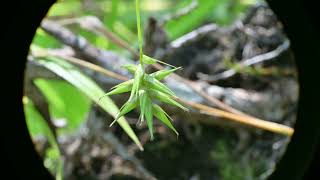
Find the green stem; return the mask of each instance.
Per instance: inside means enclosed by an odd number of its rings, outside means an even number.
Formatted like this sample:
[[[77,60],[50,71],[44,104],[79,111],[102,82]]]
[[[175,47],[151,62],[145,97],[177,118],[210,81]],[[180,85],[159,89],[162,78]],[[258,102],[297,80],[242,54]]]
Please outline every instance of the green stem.
[[[143,42],[142,38],[141,25],[140,10],[140,4],[139,0],[136,0],[136,14],[137,22],[138,38],[139,47],[140,55],[140,63],[143,67],[142,57],[143,59]]]

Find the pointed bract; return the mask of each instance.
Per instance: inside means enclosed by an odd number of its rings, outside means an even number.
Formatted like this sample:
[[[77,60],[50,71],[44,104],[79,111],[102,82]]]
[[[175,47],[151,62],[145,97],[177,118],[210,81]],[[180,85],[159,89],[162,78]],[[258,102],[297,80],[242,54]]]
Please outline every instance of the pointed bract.
[[[172,91],[166,86],[158,80],[153,77],[149,75],[146,75],[145,78],[146,85],[151,88],[155,90],[157,90],[170,95],[176,97],[173,91]]]
[[[153,125],[153,120],[152,105],[151,99],[147,96],[146,97],[145,105],[145,109],[144,113],[147,123],[148,128],[150,133],[151,139],[152,141],[154,138],[154,134],[153,136],[154,132]]]
[[[175,71],[179,69],[181,69],[181,67],[177,67],[177,68],[166,70],[160,70],[155,72],[149,75],[155,78],[160,81],[161,80],[162,80],[167,77],[167,76],[171,74]]]
[[[132,84],[125,84],[120,86],[119,86],[114,89],[111,91],[105,94],[107,96],[118,94],[125,93],[131,91],[132,87]]]
[[[137,69],[137,65],[131,64],[125,64],[127,65],[123,65],[122,67],[129,71],[131,74],[135,74],[135,73]]]
[[[176,133],[177,137],[179,134],[172,124],[170,120],[169,120],[167,116],[168,116],[163,109],[159,106],[155,104],[153,106],[152,104],[152,108],[153,112],[152,110],[154,116],[163,123]]]
[[[148,99],[147,94],[145,90],[141,90],[139,91],[140,101],[140,114],[141,122],[143,122],[144,118],[145,111],[146,109],[147,99],[147,97]]]
[[[144,75],[144,71],[142,67],[142,65],[139,65],[135,73],[134,78],[133,84],[129,100],[135,97],[136,96],[137,96],[139,88],[141,84],[142,79]]]
[[[177,102],[168,95],[158,91],[152,90],[150,90],[152,96],[153,96],[160,101],[171,105],[176,106],[184,110],[185,111],[189,111],[188,109],[179,103]]]
[[[137,107],[138,103],[138,97],[136,97],[132,99],[127,101],[120,109],[120,111],[113,122],[110,124],[110,128],[118,119],[126,114],[131,111],[136,107]]]
[[[158,61],[157,60],[146,55],[143,55],[143,59],[142,60],[144,64],[150,64],[148,65],[154,64]]]
[[[111,90],[112,90],[120,86],[131,85],[133,85],[134,80],[133,79],[129,79],[131,80],[128,80],[117,85],[111,88]]]

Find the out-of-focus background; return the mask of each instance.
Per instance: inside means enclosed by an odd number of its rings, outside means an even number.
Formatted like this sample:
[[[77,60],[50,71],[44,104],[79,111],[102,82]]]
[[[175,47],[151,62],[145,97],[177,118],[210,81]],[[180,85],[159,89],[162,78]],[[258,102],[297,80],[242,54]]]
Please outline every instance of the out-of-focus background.
[[[127,96],[115,96],[107,99],[100,105],[98,99],[113,86],[121,82],[122,77],[132,77],[120,66],[129,63],[135,63],[138,46],[134,0],[60,0],[53,6],[37,31],[32,44],[26,72],[24,104],[27,124],[36,148],[40,155],[44,160],[44,164],[54,176],[72,180],[125,179],[248,180],[266,179],[272,172],[276,163],[282,155],[291,136],[287,133],[272,132],[235,122],[225,117],[209,114],[191,106],[189,114],[164,104],[164,108],[173,117],[174,125],[180,133],[179,138],[162,124],[155,122],[155,139],[151,142],[146,125],[137,126],[138,110],[127,115],[122,127],[117,124],[109,127],[117,110],[116,106],[121,107]],[[194,103],[205,105],[238,114],[245,113],[262,120],[284,125],[289,129],[294,125],[298,94],[298,86],[293,56],[290,50],[290,43],[282,30],[282,25],[264,1],[256,0],[141,0],[141,11],[144,36],[144,49],[147,54],[174,65],[184,67],[177,74],[190,82],[180,81],[169,76],[165,82],[178,96]],[[137,145],[139,140],[145,151],[140,151]],[[53,59],[43,60],[52,55]],[[131,128],[122,128],[128,124]]]

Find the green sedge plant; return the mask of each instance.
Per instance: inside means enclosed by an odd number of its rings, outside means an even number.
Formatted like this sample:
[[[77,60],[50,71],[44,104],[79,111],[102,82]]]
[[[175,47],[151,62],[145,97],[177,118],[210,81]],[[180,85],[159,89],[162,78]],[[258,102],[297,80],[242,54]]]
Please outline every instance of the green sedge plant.
[[[188,111],[188,109],[178,102],[173,99],[178,99],[174,92],[161,82],[159,82],[175,71],[182,67],[175,67],[159,60],[152,58],[148,56],[143,53],[143,42],[141,28],[140,9],[140,5],[139,0],[136,0],[136,15],[138,35],[139,53],[139,64],[137,65],[132,64],[124,65],[123,68],[124,68],[134,75],[134,78],[119,84],[112,88],[110,92],[106,93],[102,98],[106,96],[130,92],[130,96],[126,103],[122,106],[114,121],[110,125],[110,127],[120,118],[128,113],[134,109],[138,107],[140,108],[140,114],[139,118],[138,123],[143,123],[145,119],[150,133],[151,141],[154,137],[153,117],[155,117],[165,125],[175,132],[178,137],[179,134],[172,124],[170,116],[155,102],[157,101],[179,107],[185,111]],[[157,71],[153,73],[147,74],[145,71],[145,66],[154,64],[159,63],[164,64],[171,67],[173,69],[166,69]]]

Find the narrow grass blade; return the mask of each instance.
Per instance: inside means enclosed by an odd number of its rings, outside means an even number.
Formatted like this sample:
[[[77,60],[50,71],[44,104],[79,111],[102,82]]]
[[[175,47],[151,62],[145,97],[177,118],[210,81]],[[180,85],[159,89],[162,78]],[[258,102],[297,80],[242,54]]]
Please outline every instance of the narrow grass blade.
[[[92,100],[98,104],[101,108],[114,117],[116,117],[119,112],[118,108],[112,100],[107,96],[99,101],[99,97],[102,97],[105,93],[93,80],[82,73],[76,67],[60,58],[55,58],[51,57],[43,59],[36,60],[45,67],[58,75],[76,87],[85,94]],[[121,117],[117,121],[130,138],[134,141],[141,150],[144,150],[138,138],[128,123],[125,118]]]

